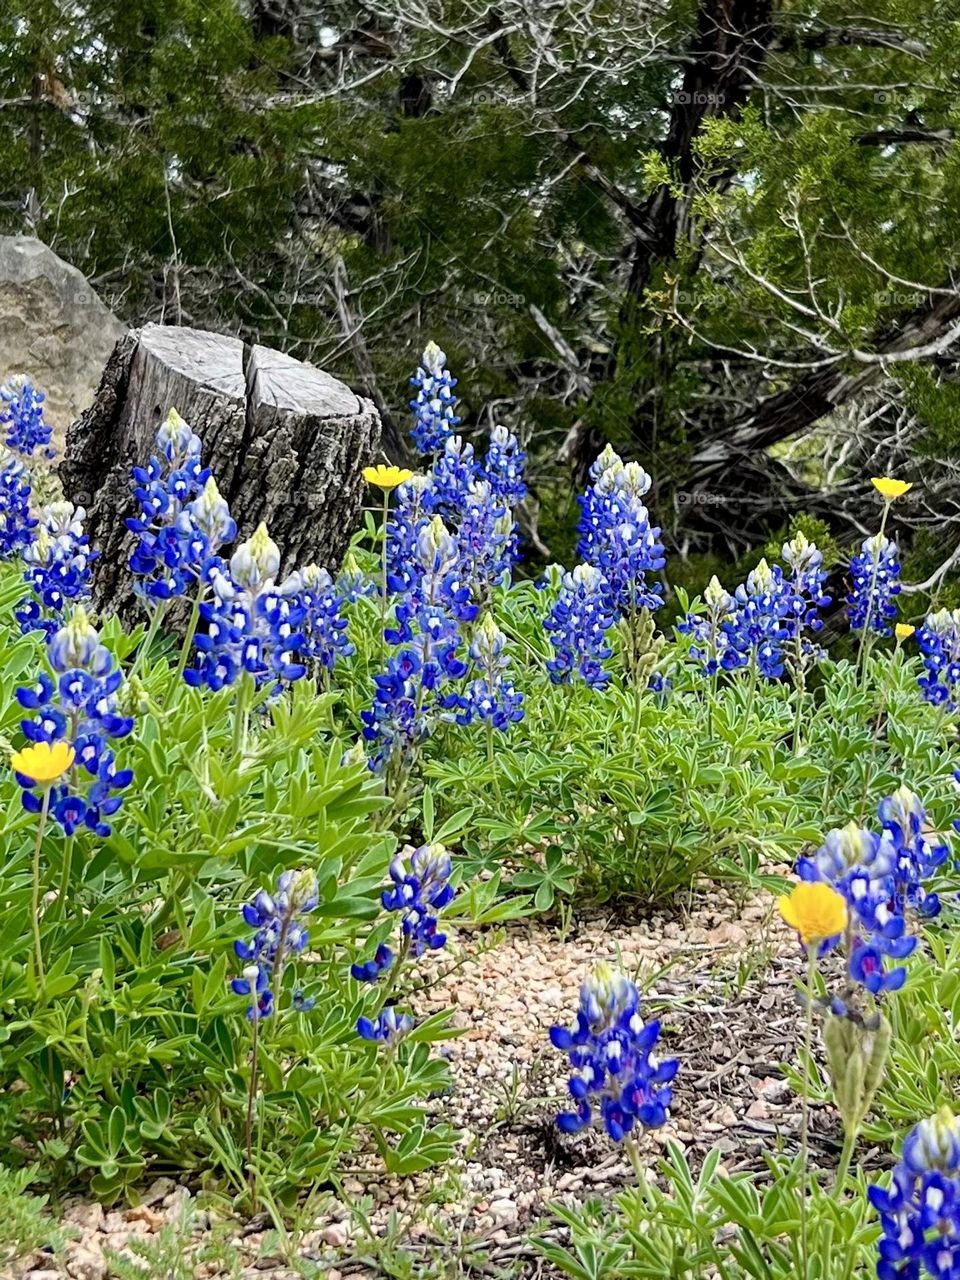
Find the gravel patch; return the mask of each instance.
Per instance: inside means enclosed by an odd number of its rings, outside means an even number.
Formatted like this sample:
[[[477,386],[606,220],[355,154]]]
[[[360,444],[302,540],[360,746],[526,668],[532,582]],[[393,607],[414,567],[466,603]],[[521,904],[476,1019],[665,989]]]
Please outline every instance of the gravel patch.
[[[680,1143],[695,1169],[712,1146],[719,1146],[726,1171],[764,1170],[763,1151],[795,1151],[799,1140],[800,1104],[783,1079],[779,1064],[794,1058],[803,1020],[795,992],[802,965],[793,938],[774,916],[772,895],[737,904],[720,892],[695,896],[683,917],[656,915],[634,922],[596,915],[575,920],[566,937],[540,921],[511,925],[497,946],[484,933],[460,934],[457,963],[415,1002],[418,1014],[448,1008],[461,1035],[440,1048],[450,1065],[454,1088],[430,1103],[431,1115],[463,1132],[450,1165],[405,1179],[386,1179],[373,1153],[343,1181],[344,1201],[329,1203],[316,1227],[297,1242],[298,1265],[278,1257],[276,1237],[262,1218],[248,1223],[216,1221],[196,1205],[189,1189],[158,1178],[135,1209],[104,1211],[97,1204],[72,1204],[63,1217],[75,1234],[60,1263],[44,1253],[24,1260],[14,1274],[27,1280],[112,1280],[111,1251],[136,1262],[136,1241],[154,1241],[169,1223],[181,1223],[181,1252],[197,1280],[234,1275],[282,1280],[310,1274],[330,1280],[362,1280],[385,1273],[374,1262],[381,1250],[399,1245],[415,1258],[413,1274],[547,1276],[551,1273],[531,1254],[525,1233],[547,1222],[550,1201],[575,1202],[614,1195],[633,1179],[629,1164],[600,1131],[566,1137],[555,1128],[554,1115],[567,1105],[565,1057],[548,1043],[551,1024],[573,1024],[581,980],[597,960],[613,961],[634,977],[644,993],[643,1012],[662,1018],[662,1052],[681,1059],[670,1123],[644,1139],[643,1154],[650,1179],[667,1141]],[[824,1168],[836,1161],[840,1146],[838,1122],[829,1108],[814,1108],[811,1119],[811,1153]],[[213,1240],[225,1241],[238,1270],[229,1267]],[[451,1249],[459,1250],[457,1270],[450,1271]],[[361,1199],[372,1208],[361,1216],[355,1210]]]

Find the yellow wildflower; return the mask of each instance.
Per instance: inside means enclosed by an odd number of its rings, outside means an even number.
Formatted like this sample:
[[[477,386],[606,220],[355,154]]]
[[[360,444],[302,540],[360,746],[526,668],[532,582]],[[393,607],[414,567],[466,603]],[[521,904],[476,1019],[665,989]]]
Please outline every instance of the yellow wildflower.
[[[905,640],[914,634],[916,629],[915,626],[904,623],[897,623],[895,627],[895,635],[898,640]]]
[[[847,907],[843,897],[827,884],[816,882],[801,882],[794,887],[790,894],[781,896],[778,901],[779,910],[786,923],[797,931],[805,945],[815,944],[839,934],[844,930],[847,920]]]
[[[412,478],[413,474],[411,470],[393,465],[381,465],[364,468],[363,477],[368,483],[386,491],[392,490]]]
[[[906,494],[912,487],[912,483],[890,477],[873,477],[870,482],[886,501],[890,502]]]
[[[72,766],[76,753],[70,743],[60,740],[52,743],[42,742],[28,746],[10,757],[12,766],[17,773],[32,780],[36,785],[47,786],[55,782]]]

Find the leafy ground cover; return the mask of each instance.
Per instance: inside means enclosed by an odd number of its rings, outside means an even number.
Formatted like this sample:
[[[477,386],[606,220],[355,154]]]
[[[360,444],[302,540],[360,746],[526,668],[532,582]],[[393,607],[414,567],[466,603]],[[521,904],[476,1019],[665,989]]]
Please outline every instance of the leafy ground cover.
[[[960,1274],[960,1124],[948,1109],[957,1084],[956,721],[960,617],[943,609],[903,622],[895,506],[912,482],[877,476],[877,525],[838,575],[799,526],[730,593],[714,578],[696,600],[669,591],[644,468],[603,450],[581,502],[577,566],[517,581],[514,506],[524,496],[523,449],[499,427],[482,454],[457,436],[455,383],[433,346],[416,376],[414,437],[424,468],[368,467],[374,510],[336,579],[320,566],[285,566],[265,527],[242,541],[191,428],[173,409],[159,430],[154,456],[131,474],[130,552],[144,616],[134,633],[90,614],[91,549],[79,510],[49,495],[42,399],[20,382],[4,390],[7,453],[0,463],[5,562],[0,575],[0,727],[8,752],[0,846],[0,1124],[8,1265],[72,1276],[290,1274],[848,1277]]]

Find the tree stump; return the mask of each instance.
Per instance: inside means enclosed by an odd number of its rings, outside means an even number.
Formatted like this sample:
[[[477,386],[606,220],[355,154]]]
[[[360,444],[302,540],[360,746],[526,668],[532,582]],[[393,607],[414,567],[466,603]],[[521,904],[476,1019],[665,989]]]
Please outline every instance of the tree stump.
[[[88,534],[101,554],[94,567],[93,602],[100,613],[116,613],[128,620],[136,616],[133,576],[127,566],[134,539],[125,528],[125,518],[135,513],[130,477],[131,466],[145,464],[154,450],[155,433],[171,408],[175,408],[203,441],[203,462],[210,467],[238,525],[240,541],[264,521],[283,556],[282,573],[312,561],[335,571],[360,520],[364,493],[363,468],[371,461],[380,437],[380,420],[374,405],[323,371],[266,347],[245,348],[240,340],[195,329],[150,325],[121,337],[108,360],[93,404],[68,430],[60,476],[67,499],[86,508]]]

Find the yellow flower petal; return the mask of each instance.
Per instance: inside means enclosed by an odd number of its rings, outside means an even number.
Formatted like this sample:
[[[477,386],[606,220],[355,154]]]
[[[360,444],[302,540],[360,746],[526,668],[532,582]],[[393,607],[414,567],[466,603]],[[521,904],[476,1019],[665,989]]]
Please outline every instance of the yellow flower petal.
[[[797,931],[805,945],[817,943],[842,933],[847,923],[847,906],[841,895],[828,885],[817,882],[801,882],[793,888],[790,894],[781,896],[778,900],[780,914],[786,923]]]
[[[870,482],[886,501],[891,501],[904,495],[912,488],[912,483],[890,477],[873,477]]]
[[[380,465],[364,468],[362,473],[365,480],[370,484],[387,491],[392,490],[412,478],[413,474],[411,470],[391,465]]]
[[[17,773],[32,780],[35,785],[46,786],[52,784],[68,771],[74,762],[75,752],[72,745],[62,740],[51,743],[41,742],[27,747],[11,756],[11,765]]]
[[[897,623],[895,627],[895,632],[896,638],[901,640],[906,639],[913,635],[916,629],[913,625],[902,623]]]

